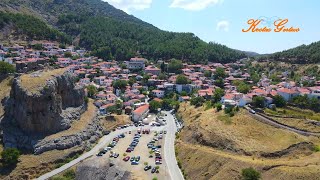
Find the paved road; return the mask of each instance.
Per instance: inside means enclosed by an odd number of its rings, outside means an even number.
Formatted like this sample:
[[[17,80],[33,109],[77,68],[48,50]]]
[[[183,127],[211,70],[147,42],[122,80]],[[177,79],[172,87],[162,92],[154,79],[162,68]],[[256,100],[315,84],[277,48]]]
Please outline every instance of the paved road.
[[[108,135],[104,136],[100,139],[98,143],[93,149],[88,152],[85,153],[78,158],[64,165],[59,168],[52,171],[37,178],[39,180],[43,180],[48,179],[53,176],[58,174],[66,170],[80,162],[92,156],[96,155],[99,151],[101,149],[107,146],[107,144],[111,142],[115,136],[119,135],[126,132],[140,129],[141,128],[151,128],[151,130],[161,130],[165,127],[152,127],[152,128],[149,126],[140,127],[130,126],[130,127],[123,129],[117,130],[112,132]]]
[[[255,114],[250,113],[251,115],[252,116],[259,120],[260,121],[267,123],[276,127],[277,127],[291,131],[305,136],[320,136],[320,133],[318,133],[310,132],[294,128],[294,127],[287,126],[276,121],[265,117],[258,114],[257,113]]]
[[[175,134],[177,131],[177,129],[174,118],[169,112],[165,111],[163,112],[167,114],[167,116],[163,117],[166,119],[167,123],[166,130],[167,128],[167,133],[165,138],[164,151],[164,158],[168,168],[167,168],[171,178],[171,180],[184,180],[183,174],[177,164],[177,160],[176,160],[174,144],[175,138]]]

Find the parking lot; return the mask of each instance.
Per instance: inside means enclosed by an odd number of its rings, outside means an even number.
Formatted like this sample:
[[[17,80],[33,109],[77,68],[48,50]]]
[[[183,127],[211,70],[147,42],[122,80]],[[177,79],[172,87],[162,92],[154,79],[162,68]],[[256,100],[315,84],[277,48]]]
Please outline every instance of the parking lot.
[[[134,179],[140,179],[147,180],[156,177],[160,180],[161,179],[170,179],[168,174],[166,165],[164,161],[163,154],[163,148],[165,135],[166,131],[150,131],[150,126],[143,126],[138,130],[126,132],[118,137],[114,137],[112,142],[104,148],[104,152],[102,148],[95,158],[96,158],[100,161],[104,161],[108,159],[113,163],[132,173]]]

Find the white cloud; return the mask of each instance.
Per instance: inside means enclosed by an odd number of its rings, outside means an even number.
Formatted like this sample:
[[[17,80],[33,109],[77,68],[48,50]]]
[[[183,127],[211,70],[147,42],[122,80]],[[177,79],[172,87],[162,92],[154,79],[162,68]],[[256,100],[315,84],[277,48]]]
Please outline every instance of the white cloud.
[[[139,10],[143,10],[149,8],[150,8],[151,4],[152,4],[152,0],[103,0],[106,1],[110,4],[117,8],[122,10],[128,13],[131,11]]]
[[[227,31],[225,32],[229,31],[229,29],[230,23],[228,21],[224,20],[223,21],[219,21],[217,24],[216,29],[218,31],[222,30],[223,31]]]
[[[216,4],[221,3],[224,1],[222,0],[173,0],[173,1],[170,6],[172,8],[181,8],[186,10],[197,11],[202,10],[206,8],[211,5],[215,5]]]

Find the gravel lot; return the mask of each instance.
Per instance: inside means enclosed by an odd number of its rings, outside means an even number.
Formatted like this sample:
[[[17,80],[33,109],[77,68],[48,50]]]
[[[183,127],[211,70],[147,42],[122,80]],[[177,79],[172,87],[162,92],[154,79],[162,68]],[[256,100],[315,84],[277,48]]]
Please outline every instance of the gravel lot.
[[[148,134],[140,134],[142,135],[140,139],[138,144],[133,152],[129,153],[125,152],[128,147],[132,141],[135,133],[138,131],[134,131],[130,134],[125,132],[125,138],[120,138],[118,144],[111,150],[114,152],[119,154],[118,158],[109,157],[110,153],[109,151],[104,155],[100,157],[93,157],[100,161],[105,161],[106,158],[110,159],[112,162],[126,170],[131,172],[133,176],[133,179],[150,180],[156,176],[159,180],[163,180],[170,179],[164,160],[163,153],[163,148],[165,135],[163,135],[163,139],[156,141],[155,145],[161,145],[160,151],[162,155],[163,160],[161,165],[159,165],[159,173],[151,174],[151,170],[145,171],[144,170],[145,165],[143,164],[146,162],[153,167],[155,167],[155,158],[149,158],[149,151],[152,150],[148,148],[147,145],[155,136],[155,132],[153,130]],[[130,159],[128,162],[123,161],[124,153],[131,158],[133,156],[140,156],[141,158],[138,165],[131,165]],[[146,128],[141,127],[145,130]]]

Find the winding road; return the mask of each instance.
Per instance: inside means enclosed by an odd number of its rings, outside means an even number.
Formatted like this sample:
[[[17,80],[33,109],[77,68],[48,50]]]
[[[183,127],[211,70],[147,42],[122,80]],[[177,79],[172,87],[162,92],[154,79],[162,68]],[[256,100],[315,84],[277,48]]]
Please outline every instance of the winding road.
[[[178,168],[177,161],[175,155],[174,143],[175,139],[175,134],[177,130],[175,123],[174,117],[168,112],[164,112],[168,115],[164,117],[168,121],[166,126],[157,127],[145,126],[143,128],[149,127],[152,131],[168,130],[165,138],[164,153],[165,162],[167,165],[169,174],[172,180],[182,180],[184,179],[179,167]],[[66,170],[88,158],[95,155],[110,142],[112,141],[114,137],[123,133],[140,129],[141,127],[130,126],[130,127],[114,131],[107,135],[103,136],[95,147],[88,152],[85,153],[76,159],[60,167],[37,178],[39,180],[45,180],[50,178]]]

